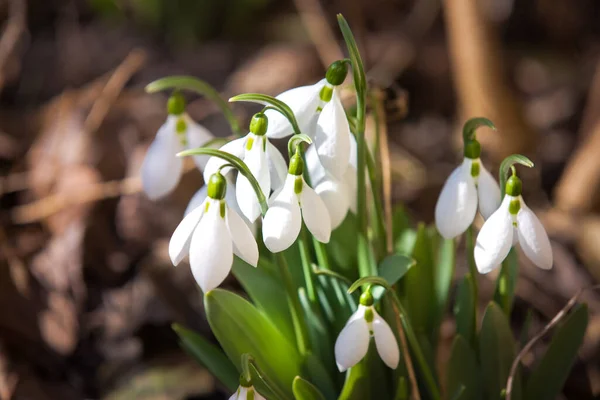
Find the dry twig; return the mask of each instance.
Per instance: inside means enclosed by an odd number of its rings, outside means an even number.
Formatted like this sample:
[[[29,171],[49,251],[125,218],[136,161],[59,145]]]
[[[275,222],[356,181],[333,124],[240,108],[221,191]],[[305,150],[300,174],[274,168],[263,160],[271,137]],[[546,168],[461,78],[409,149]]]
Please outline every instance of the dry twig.
[[[399,333],[402,350],[403,354],[405,358],[405,363],[411,384],[412,389],[411,393],[413,400],[419,400],[421,399],[414,369],[407,342],[406,336],[402,324],[400,320],[400,311],[397,306],[394,302],[392,302],[397,328]]]
[[[5,70],[10,56],[12,55],[17,44],[26,29],[26,17],[27,5],[26,0],[10,0],[9,5],[9,18],[1,38],[0,39],[0,88],[3,87],[6,77],[6,72]]]

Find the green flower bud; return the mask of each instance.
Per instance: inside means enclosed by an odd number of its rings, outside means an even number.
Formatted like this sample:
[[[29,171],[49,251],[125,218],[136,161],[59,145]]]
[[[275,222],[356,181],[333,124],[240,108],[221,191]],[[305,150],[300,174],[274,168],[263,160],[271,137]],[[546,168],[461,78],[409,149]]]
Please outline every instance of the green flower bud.
[[[174,92],[169,98],[167,104],[167,110],[169,114],[174,115],[180,115],[185,111],[186,103],[185,99],[182,94],[178,92]]]
[[[339,60],[332,63],[328,68],[326,75],[326,79],[328,83],[332,85],[337,86],[343,83],[347,75],[348,71],[348,67],[346,61]]]
[[[217,200],[221,200],[225,197],[227,186],[226,180],[220,172],[216,172],[209,179],[207,192],[209,197]]]
[[[373,297],[370,291],[371,290],[365,290],[367,291],[363,292],[359,299],[359,303],[364,306],[369,307],[373,305],[374,301]]]
[[[290,159],[288,173],[297,176],[299,176],[303,174],[304,165],[304,162],[301,155],[299,153],[295,153]]]
[[[258,136],[262,136],[266,133],[268,125],[268,120],[265,114],[261,113],[256,113],[252,118],[249,128],[250,132]]]
[[[476,159],[480,157],[481,151],[481,146],[479,142],[475,139],[473,139],[465,142],[464,149],[464,157],[472,159]]]
[[[515,175],[513,175],[506,181],[505,192],[506,194],[515,197],[521,195],[522,191],[522,180]]]

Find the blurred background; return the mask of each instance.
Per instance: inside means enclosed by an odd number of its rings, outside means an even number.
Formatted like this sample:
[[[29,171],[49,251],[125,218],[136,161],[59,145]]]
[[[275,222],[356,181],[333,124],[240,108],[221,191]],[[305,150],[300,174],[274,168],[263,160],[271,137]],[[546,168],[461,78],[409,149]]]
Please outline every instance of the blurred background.
[[[513,324],[517,333],[529,309],[533,312],[532,332],[538,332],[579,289],[600,282],[600,2],[591,0],[255,0],[1,0],[0,5],[0,389],[0,399],[224,399],[229,397],[211,375],[180,350],[170,324],[177,321],[211,337],[202,309],[201,298],[187,266],[172,268],[165,247],[191,196],[202,184],[201,174],[190,167],[175,193],[158,202],[151,202],[141,191],[139,170],[145,151],[166,116],[166,94],[145,95],[144,85],[170,73],[192,75],[208,81],[227,97],[247,91],[275,95],[289,88],[320,80],[328,63],[344,56],[335,14],[344,13],[359,40],[371,84],[382,89],[390,145],[394,201],[404,203],[414,221],[432,222],[434,206],[442,183],[461,158],[460,126],[469,117],[486,116],[497,124],[499,132],[479,130],[486,165],[495,175],[500,161],[510,153],[524,153],[537,163],[534,170],[520,172],[525,181],[524,198],[542,219],[552,239],[556,267],[550,272],[535,269],[523,257]],[[582,295],[592,314],[581,355],[566,385],[565,399],[592,399],[600,393],[600,295],[589,290]],[[229,136],[228,126],[210,102],[190,96],[189,113],[218,136]],[[493,280],[480,276],[483,306],[492,296]],[[255,109],[234,106],[244,125]],[[449,317],[442,334],[447,342],[454,325]],[[440,368],[449,347],[440,346]],[[225,284],[236,291],[240,287],[232,279]],[[524,363],[534,362],[536,353],[525,358]]]

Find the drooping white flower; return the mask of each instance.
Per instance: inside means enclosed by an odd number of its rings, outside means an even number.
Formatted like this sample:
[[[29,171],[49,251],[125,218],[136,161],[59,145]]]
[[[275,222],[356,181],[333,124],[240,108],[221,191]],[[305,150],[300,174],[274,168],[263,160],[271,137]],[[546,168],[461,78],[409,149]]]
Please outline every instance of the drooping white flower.
[[[225,178],[218,172],[209,179],[207,191],[208,195],[202,204],[186,215],[174,232],[169,243],[169,255],[174,265],[178,265],[185,256],[189,254],[191,269],[195,279],[205,293],[220,285],[229,273],[232,267],[234,254],[251,265],[256,267],[259,256],[258,247],[250,229],[238,214],[224,200],[227,187]]]
[[[159,129],[155,139],[150,146],[143,162],[141,172],[143,188],[148,197],[154,200],[169,194],[177,185],[182,175],[183,160],[175,155],[187,148],[200,147],[212,139],[213,135],[205,128],[194,121],[184,111],[185,103],[181,95],[173,95],[169,100],[169,114],[166,121]],[[194,160],[199,169],[203,169],[208,159],[206,156],[195,156]]]
[[[266,400],[266,398],[259,394],[253,386],[247,386],[240,385],[236,391],[228,400]]]
[[[282,93],[276,97],[287,104],[295,114],[301,132],[307,134],[314,140],[317,153],[321,163],[329,173],[338,179],[342,179],[349,163],[350,141],[350,130],[346,115],[339,96],[339,86],[345,79],[347,72],[346,62],[336,61],[328,69],[326,78],[312,85],[295,88]],[[269,127],[266,134],[269,138],[280,138],[285,137],[293,133],[290,123],[284,116],[273,110],[269,110],[265,112],[269,118]]]
[[[328,172],[322,165],[319,159],[314,145],[309,146],[305,155],[306,163],[311,181],[316,193],[320,196],[327,208],[330,216],[332,230],[337,228],[344,220],[348,211],[356,212],[356,202],[357,198],[356,193],[357,184],[356,169],[356,142],[354,136],[350,134],[350,162],[342,178],[338,179]]]
[[[323,201],[305,181],[302,176],[303,162],[300,154],[295,154],[290,161],[290,168],[284,186],[272,195],[269,204],[269,208],[264,218],[262,228],[263,240],[267,248],[274,253],[282,251],[290,247],[296,240],[300,232],[303,220],[308,229],[317,240],[324,243],[329,241],[331,233],[331,226],[329,214]]]
[[[514,244],[519,243],[524,253],[534,264],[543,269],[551,269],[553,262],[553,257],[551,245],[547,234],[542,224],[532,211],[525,203],[521,196],[521,183],[519,178],[514,175],[508,180],[506,187],[506,194],[499,208],[487,219],[477,237],[474,253],[475,263],[480,273],[485,274],[499,266],[506,257]]]
[[[379,355],[387,366],[394,369],[398,366],[400,354],[398,344],[394,335],[391,329],[385,320],[378,314],[373,306],[373,298],[369,292],[365,292],[361,297],[359,306],[357,310],[349,319],[336,340],[335,347],[335,357],[338,368],[341,373],[352,367],[362,360],[366,356],[369,346],[370,338],[374,337],[376,348]]]
[[[272,189],[276,190],[282,186],[285,179],[287,169],[285,160],[277,148],[271,144],[265,134],[268,124],[267,117],[262,112],[254,115],[250,127],[250,131],[245,137],[234,140],[221,147],[221,150],[241,158],[246,164],[258,182],[265,196],[269,196]],[[261,210],[257,196],[250,183],[242,174],[238,174],[235,187],[236,191],[237,202],[242,212],[250,222],[254,222],[259,217]],[[205,180],[222,167],[227,162],[217,157],[210,157],[204,171]]]
[[[481,163],[480,159],[465,157],[462,164],[454,170],[444,184],[435,208],[435,221],[437,229],[444,238],[451,239],[465,232],[474,220],[478,206],[481,214],[486,220],[500,206],[500,190],[499,186],[493,177]]]

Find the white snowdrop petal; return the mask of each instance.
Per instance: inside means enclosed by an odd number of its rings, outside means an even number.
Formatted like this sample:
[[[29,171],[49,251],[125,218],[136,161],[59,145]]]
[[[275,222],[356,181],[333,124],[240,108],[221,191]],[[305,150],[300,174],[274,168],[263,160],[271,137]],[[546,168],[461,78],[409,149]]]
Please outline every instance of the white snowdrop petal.
[[[269,168],[266,152],[263,146],[265,138],[249,134],[247,137],[252,138],[252,145],[251,149],[245,151],[244,161],[252,174],[258,182],[265,196],[269,195],[271,187]],[[236,184],[236,192],[237,202],[243,214],[250,222],[254,222],[261,215],[261,210],[259,202],[255,192],[252,186],[247,178],[239,173]]]
[[[249,264],[255,267],[257,266],[259,255],[258,247],[255,239],[249,227],[243,220],[232,208],[228,206],[226,216],[227,223],[233,244],[233,253]]]
[[[362,360],[367,353],[369,345],[370,337],[368,325],[364,318],[358,318],[347,324],[342,330],[336,340],[335,347],[335,358],[338,369],[342,372],[352,367]]]
[[[304,182],[300,198],[302,217],[308,229],[317,240],[323,243],[328,243],[331,235],[331,220],[326,206],[322,199],[317,195],[313,189]]]
[[[230,400],[237,400],[238,398],[238,392],[236,389],[236,392],[231,395],[229,399]]]
[[[282,187],[285,182],[288,167],[284,158],[280,151],[272,144],[267,140],[267,153],[269,165],[269,170],[271,181],[271,189],[276,190],[281,187]],[[269,193],[265,193],[265,196],[269,196]]]
[[[181,158],[175,155],[184,149],[183,148],[175,131],[176,118],[170,115],[166,122],[162,125],[157,134],[155,139],[149,147],[143,162],[141,170],[142,184],[145,192],[149,198],[153,200],[158,199],[170,193],[178,184],[181,174],[183,162]]]
[[[325,80],[321,80],[315,84],[311,85],[294,88],[279,94],[276,98],[287,104],[293,111],[301,131],[308,134],[308,129],[315,115],[320,102],[319,94],[321,89],[324,85]],[[282,138],[290,135],[294,132],[290,123],[283,115],[276,111],[268,109],[265,113],[268,119],[268,126],[266,134],[269,138]]]
[[[357,145],[356,138],[351,132],[350,135],[350,157],[349,162],[352,167],[356,170],[357,168]]]
[[[348,167],[350,160],[350,131],[346,115],[337,93],[339,89],[334,88],[331,100],[326,104],[317,120],[315,139],[316,150],[322,165],[328,172],[338,179],[342,178],[344,173]]]
[[[262,230],[264,244],[270,251],[274,253],[282,251],[290,247],[296,240],[300,232],[302,219],[301,214],[300,207],[298,203],[298,197],[294,192],[294,182],[295,176],[289,174],[282,189],[272,201],[263,221]]]
[[[247,137],[243,137],[241,138],[235,139],[222,146],[220,149],[221,150],[230,154],[234,155],[239,158],[243,158],[244,154],[244,147]],[[216,157],[210,157],[204,168],[203,176],[206,183],[210,178],[219,168],[227,163],[226,161],[220,158]],[[229,171],[229,168],[225,168],[221,172],[223,175]]]
[[[207,185],[205,184],[193,195],[188,204],[185,211],[184,212],[184,216],[186,216],[191,212],[194,210],[204,202],[207,196]]]
[[[349,208],[355,215],[357,212],[357,172],[356,168],[351,166],[347,170],[344,175],[344,181],[347,188],[347,194],[349,201]]]
[[[526,206],[521,198],[521,208],[517,215],[517,227],[519,243],[526,256],[537,266],[544,269],[551,269],[553,264],[553,257],[552,248],[547,234],[545,229],[537,217],[530,208]]]
[[[387,366],[393,369],[397,368],[400,356],[398,344],[396,338],[388,324],[384,319],[375,312],[374,319],[372,325],[377,352]]]
[[[184,257],[188,254],[191,240],[194,231],[201,220],[205,210],[204,200],[186,216],[183,219],[175,230],[169,242],[169,255],[171,260],[174,265],[178,265]]]
[[[477,190],[470,173],[471,161],[466,159],[463,163],[453,171],[445,183],[436,204],[435,213],[435,221],[437,229],[444,238],[449,239],[456,237],[466,231],[473,221],[477,210]]]
[[[315,190],[316,194],[321,198],[327,209],[330,219],[332,230],[337,228],[342,223],[345,218],[349,208],[348,186],[343,182],[338,182],[332,179],[327,179],[316,185]]]
[[[513,225],[511,216],[508,207],[512,196],[505,196],[503,202],[497,211],[492,214],[485,222],[480,231],[477,237],[474,252],[475,262],[479,272],[484,274],[489,272],[501,264],[508,254],[512,246],[513,234]]]
[[[305,153],[305,165],[308,171],[312,184],[316,185],[322,181],[326,177],[327,173],[321,163],[318,156],[315,145],[311,143],[308,147]]]
[[[190,263],[192,272],[195,279],[203,291],[207,292],[217,287],[225,280],[231,269],[233,261],[233,250],[231,237],[225,219],[220,214],[220,202],[212,199],[209,203],[209,208],[194,231],[190,245]]]
[[[190,149],[201,147],[214,138],[214,135],[205,127],[197,123],[188,115],[184,114],[183,118],[185,119],[187,127],[186,136],[187,134],[187,148]],[[200,170],[204,169],[209,159],[209,156],[194,156],[193,158],[196,165]]]
[[[266,398],[264,397],[259,393],[255,390],[255,394],[254,399],[257,400],[266,400]]]
[[[478,179],[478,197],[479,209],[484,219],[488,218],[499,208],[501,201],[501,193],[499,185],[489,171],[480,163],[480,173]]]

